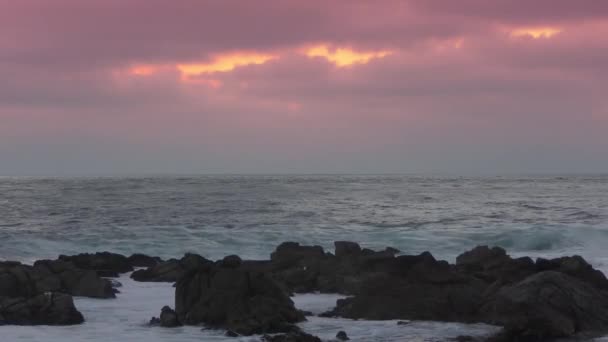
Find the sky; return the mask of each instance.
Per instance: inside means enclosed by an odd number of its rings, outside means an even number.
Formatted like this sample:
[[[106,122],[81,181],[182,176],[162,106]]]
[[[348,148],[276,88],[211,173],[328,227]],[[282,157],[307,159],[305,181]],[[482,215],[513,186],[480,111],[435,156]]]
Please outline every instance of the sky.
[[[495,174],[516,173],[608,173],[608,0],[456,0],[367,1],[357,0],[261,0],[251,1],[221,0],[53,0],[0,0],[0,175],[109,175],[134,174],[263,173],[419,173]]]

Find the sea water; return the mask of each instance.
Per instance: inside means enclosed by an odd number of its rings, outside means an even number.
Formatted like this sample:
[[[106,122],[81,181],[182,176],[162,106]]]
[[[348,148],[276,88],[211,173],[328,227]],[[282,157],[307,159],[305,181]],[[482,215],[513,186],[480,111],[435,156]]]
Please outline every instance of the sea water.
[[[125,254],[138,252],[168,258],[194,252],[213,259],[235,253],[245,258],[266,259],[279,242],[290,241],[321,245],[331,251],[335,240],[357,241],[369,248],[396,247],[407,255],[429,250],[438,258],[453,261],[459,253],[481,244],[503,246],[514,256],[551,257],[580,254],[604,272],[608,268],[608,176],[495,176],[479,177],[318,175],[314,176],[206,176],[184,177],[72,178],[0,178],[0,259],[28,262],[43,258],[55,258],[59,255],[108,250]],[[124,284],[116,300],[75,298],[76,305],[86,318],[85,325],[69,327],[0,327],[1,341],[235,341],[219,331],[190,327],[172,329],[150,328],[144,324],[165,305],[173,306],[174,292],[171,284],[134,282],[125,274],[118,280]],[[339,330],[345,330],[354,341],[440,341],[460,335],[487,335],[497,330],[492,326],[420,322],[398,325],[396,321],[358,321],[312,317],[301,325],[304,330],[326,339],[333,338]],[[294,302],[302,309],[319,313],[331,308],[339,296],[310,294],[295,297]],[[258,341],[257,336],[240,341]]]

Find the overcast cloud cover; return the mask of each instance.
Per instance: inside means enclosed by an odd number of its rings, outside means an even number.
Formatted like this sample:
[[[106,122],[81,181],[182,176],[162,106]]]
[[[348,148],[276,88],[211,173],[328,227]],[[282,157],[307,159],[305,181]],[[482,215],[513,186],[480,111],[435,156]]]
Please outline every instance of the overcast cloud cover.
[[[608,172],[608,0],[538,0],[302,1],[94,0],[0,1],[0,175],[89,175],[159,173],[399,173],[403,172],[464,173]]]

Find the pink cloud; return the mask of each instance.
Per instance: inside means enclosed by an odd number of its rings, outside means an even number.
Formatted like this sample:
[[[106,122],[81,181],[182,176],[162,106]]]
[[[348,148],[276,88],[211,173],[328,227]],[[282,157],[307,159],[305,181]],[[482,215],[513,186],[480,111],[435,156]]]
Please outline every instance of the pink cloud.
[[[506,161],[496,164],[495,170],[521,162],[523,171],[563,166],[563,170],[608,170],[608,159],[603,151],[608,147],[608,103],[604,89],[608,89],[608,4],[598,1],[585,6],[569,1],[534,2],[506,1],[387,1],[380,3],[363,1],[307,2],[263,1],[252,3],[231,0],[211,3],[196,1],[64,1],[43,2],[29,0],[0,4],[0,161],[15,172],[36,165],[37,156],[55,156],[73,167],[100,156],[95,165],[108,161],[103,170],[120,172],[124,162],[132,169],[152,169],[196,172],[209,170],[242,171],[330,171],[393,172],[430,169],[465,170],[505,155]],[[534,163],[533,152],[550,156],[550,161]],[[350,62],[344,65],[337,61],[340,52]],[[571,155],[582,150],[583,161]],[[141,157],[129,162],[129,154]],[[169,160],[178,167],[168,169]]]

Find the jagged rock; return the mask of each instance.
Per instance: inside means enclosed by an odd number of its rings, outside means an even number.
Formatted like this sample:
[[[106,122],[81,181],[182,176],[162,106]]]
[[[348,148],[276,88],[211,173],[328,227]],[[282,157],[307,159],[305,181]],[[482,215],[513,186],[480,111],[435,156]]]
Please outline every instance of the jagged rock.
[[[536,260],[536,266],[539,271],[547,271],[551,270],[563,273],[584,281],[593,285],[597,288],[607,290],[608,288],[608,280],[604,274],[600,271],[595,269],[580,256],[576,255],[569,257],[564,257],[548,260],[540,258]]]
[[[546,340],[555,338],[570,337],[581,332],[594,332],[599,333],[608,331],[608,293],[597,289],[591,284],[556,271],[546,271],[531,276],[516,284],[504,287],[483,304],[480,311],[479,321],[506,326],[502,335],[507,340],[527,341],[532,340]]]
[[[284,242],[277,247],[275,251],[271,255],[271,261],[277,265],[283,267],[296,266],[301,260],[312,260],[322,258],[325,256],[324,249],[320,246],[302,246],[298,243],[292,242]]]
[[[146,269],[138,270],[131,274],[131,278],[137,281],[146,282],[175,282],[188,272],[197,270],[202,267],[210,267],[213,263],[213,262],[195,254],[187,253],[181,260],[171,259],[160,263]]]
[[[80,269],[97,271],[100,276],[114,277],[121,273],[131,272],[133,268],[126,257],[119,254],[107,252],[97,252],[99,253],[91,254],[87,253],[70,256],[60,255],[59,260],[70,262]]]
[[[180,279],[176,285],[176,311],[181,322],[192,325],[201,323],[213,328],[219,328],[231,330],[241,335],[247,335],[269,333],[289,332],[296,328],[293,324],[305,320],[304,316],[294,306],[291,300],[269,276],[263,273],[248,271],[242,268],[229,268],[215,266],[211,268],[189,273]]]
[[[75,307],[71,296],[66,294],[58,293],[47,293],[28,298],[18,297],[11,298],[5,297],[0,297],[0,325],[71,325],[80,324],[84,322],[83,316]]]
[[[0,265],[0,296],[13,297],[22,297],[29,298],[47,292],[60,292],[69,294],[75,296],[81,296],[99,298],[115,298],[115,291],[112,287],[110,281],[100,278],[95,271],[83,270],[76,267],[72,263],[59,260],[52,261],[48,260],[42,260],[36,262],[33,266],[17,264],[4,264]]]
[[[152,257],[144,254],[136,253],[134,254],[133,254],[127,258],[128,263],[133,267],[152,267],[162,262],[163,261],[161,258],[157,257]]]
[[[357,256],[361,253],[361,249],[360,245],[354,242],[344,241],[337,241],[335,242],[334,243],[335,249],[335,253],[336,257],[343,258],[341,257]]]

